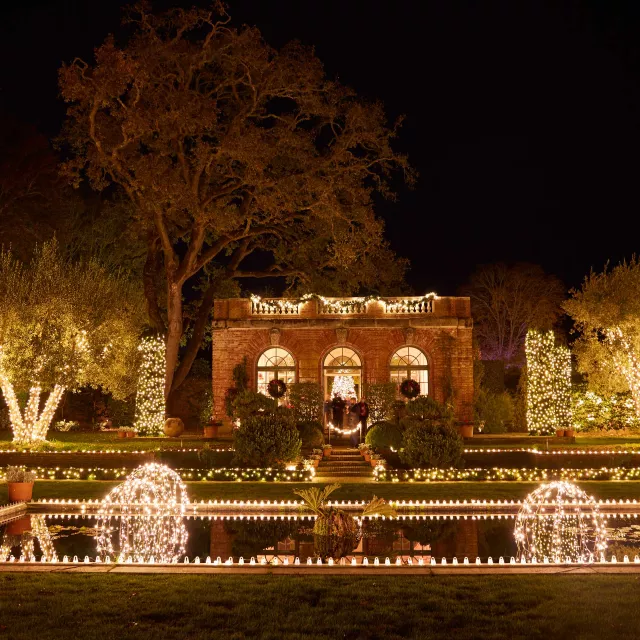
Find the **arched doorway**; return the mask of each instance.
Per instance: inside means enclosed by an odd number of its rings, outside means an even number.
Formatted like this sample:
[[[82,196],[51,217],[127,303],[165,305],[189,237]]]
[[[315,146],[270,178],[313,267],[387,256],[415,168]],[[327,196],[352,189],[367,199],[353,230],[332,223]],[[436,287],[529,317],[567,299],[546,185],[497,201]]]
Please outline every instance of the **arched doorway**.
[[[362,380],[362,363],[360,357],[354,350],[347,347],[336,347],[329,352],[324,358],[323,367],[324,392],[326,396],[331,394],[335,379],[339,376],[352,380],[356,398],[359,400],[361,396]]]

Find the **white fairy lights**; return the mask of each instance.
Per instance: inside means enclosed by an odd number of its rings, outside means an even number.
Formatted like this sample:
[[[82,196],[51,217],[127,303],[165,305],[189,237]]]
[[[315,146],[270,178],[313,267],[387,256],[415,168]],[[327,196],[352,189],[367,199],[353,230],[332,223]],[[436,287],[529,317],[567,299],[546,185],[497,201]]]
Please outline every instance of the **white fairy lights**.
[[[525,347],[527,366],[527,425],[531,435],[550,435],[556,431],[572,428],[571,388],[571,357],[569,349],[561,345],[556,345],[553,331],[543,332],[528,330]]]
[[[165,563],[176,562],[184,555],[188,534],[183,520],[190,503],[185,485],[178,474],[163,464],[149,463],[138,468],[120,485],[111,491],[101,504],[99,512],[97,547],[99,554],[114,555],[121,557],[133,557],[139,562],[155,561]],[[114,547],[112,521],[119,513],[119,544]]]
[[[592,562],[606,551],[606,530],[604,518],[600,513],[596,500],[574,484],[567,482],[552,482],[541,486],[525,499],[516,519],[514,535],[518,548],[518,555],[527,561],[549,559],[553,562]]]
[[[338,374],[334,379],[332,384],[331,395],[333,397],[337,395],[344,400],[354,397],[356,397],[356,393],[353,376],[342,375]]]
[[[164,394],[165,374],[165,342],[162,336],[157,335],[143,338],[138,348],[142,353],[142,361],[140,367],[136,398],[135,428],[141,435],[162,435],[165,419],[165,398]]]

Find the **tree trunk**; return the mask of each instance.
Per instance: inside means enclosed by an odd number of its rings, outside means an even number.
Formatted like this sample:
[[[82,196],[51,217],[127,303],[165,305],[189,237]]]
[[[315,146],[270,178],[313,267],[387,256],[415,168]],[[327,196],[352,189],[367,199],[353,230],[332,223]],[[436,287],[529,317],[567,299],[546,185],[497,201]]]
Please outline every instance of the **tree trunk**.
[[[170,280],[167,289],[167,310],[168,326],[166,342],[166,353],[165,400],[167,400],[172,387],[174,375],[178,360],[180,342],[182,337],[183,324],[182,293],[181,286],[177,283]]]
[[[204,294],[202,302],[198,310],[198,314],[194,324],[192,333],[174,376],[171,392],[179,388],[186,378],[196,358],[203,341],[209,319],[210,313],[214,303],[215,292],[215,288],[212,283]]]
[[[147,304],[147,311],[149,319],[151,325],[156,331],[164,333],[165,327],[159,306],[157,292],[157,281],[158,267],[160,256],[156,239],[149,233],[147,248],[147,255],[143,269],[143,288],[145,297]]]
[[[14,436],[13,441],[21,444],[32,445],[46,440],[46,435],[56,410],[59,405],[65,390],[62,386],[56,385],[49,395],[41,412],[39,411],[41,388],[36,384],[31,387],[29,396],[23,417],[13,386],[4,375],[0,375],[0,385],[8,407]]]

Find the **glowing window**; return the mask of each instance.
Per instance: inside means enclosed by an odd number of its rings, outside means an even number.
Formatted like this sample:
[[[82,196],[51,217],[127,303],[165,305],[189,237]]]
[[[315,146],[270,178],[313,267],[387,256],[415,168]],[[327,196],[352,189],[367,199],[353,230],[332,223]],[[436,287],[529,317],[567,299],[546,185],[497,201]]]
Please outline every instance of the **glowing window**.
[[[282,380],[287,385],[295,382],[295,361],[291,353],[281,347],[271,347],[262,353],[258,361],[257,368],[257,392],[268,395],[267,387],[270,381],[274,379]]]
[[[419,349],[415,347],[402,347],[395,352],[392,356],[390,364],[390,380],[399,385],[406,379],[412,379],[416,381],[420,384],[420,391],[421,395],[428,395],[428,372],[429,367],[426,355]]]

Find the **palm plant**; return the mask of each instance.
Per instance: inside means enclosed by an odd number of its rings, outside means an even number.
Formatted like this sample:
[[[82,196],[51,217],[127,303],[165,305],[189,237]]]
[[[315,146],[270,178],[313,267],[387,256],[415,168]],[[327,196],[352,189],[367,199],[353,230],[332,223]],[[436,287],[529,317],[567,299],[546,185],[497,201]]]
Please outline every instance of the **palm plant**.
[[[313,530],[314,536],[314,545],[316,554],[322,557],[332,557],[338,559],[350,553],[357,545],[361,536],[361,530],[354,517],[342,510],[328,505],[327,503],[329,496],[342,486],[337,483],[326,486],[322,489],[315,487],[308,489],[293,490],[295,494],[301,497],[308,509],[312,511],[317,517]],[[394,508],[383,499],[375,496],[363,509],[360,516],[395,516],[396,512]]]

